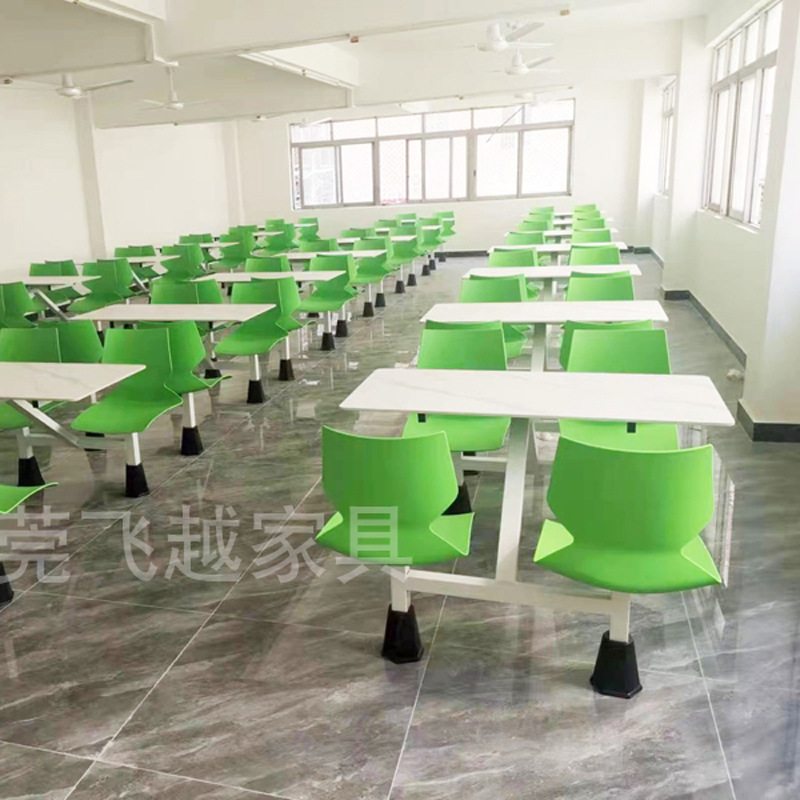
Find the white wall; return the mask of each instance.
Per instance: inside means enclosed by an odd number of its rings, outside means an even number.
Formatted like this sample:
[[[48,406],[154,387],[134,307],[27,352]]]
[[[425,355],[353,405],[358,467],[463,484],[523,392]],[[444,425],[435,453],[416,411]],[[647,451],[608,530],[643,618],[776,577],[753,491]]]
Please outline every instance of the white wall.
[[[180,234],[207,232],[218,233],[227,230],[230,221],[223,127],[220,123],[184,126],[163,125],[139,128],[102,129],[95,132],[96,152],[107,249],[111,252],[115,246],[145,243],[157,244],[175,242]]]
[[[0,242],[0,274],[27,272],[29,262],[63,258],[88,259],[91,255],[73,110],[74,103],[49,92],[5,90],[0,93]]]
[[[449,243],[453,249],[466,250],[484,249],[503,240],[503,236],[532,205],[552,203],[568,209],[573,203],[596,202],[613,216],[622,238],[636,244],[650,244],[635,241],[638,181],[638,158],[641,130],[641,89],[638,81],[583,85],[576,95],[573,176],[573,196],[514,200],[495,200],[383,207],[350,207],[306,212],[319,217],[322,233],[336,234],[345,227],[367,225],[384,216],[390,217],[401,211],[430,212],[439,208],[455,210],[458,236]],[[242,188],[245,218],[250,222],[262,221],[268,217],[294,217],[291,209],[288,122],[283,118],[263,123],[239,122],[239,143],[242,168]]]

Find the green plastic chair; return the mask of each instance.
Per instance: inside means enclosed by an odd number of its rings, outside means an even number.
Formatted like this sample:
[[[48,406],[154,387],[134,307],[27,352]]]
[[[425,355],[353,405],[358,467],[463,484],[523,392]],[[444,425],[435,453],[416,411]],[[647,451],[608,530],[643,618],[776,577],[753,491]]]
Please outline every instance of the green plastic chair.
[[[635,299],[632,277],[628,274],[600,276],[571,276],[568,282],[565,297],[566,301],[619,301]]]
[[[258,242],[255,249],[251,252],[251,256],[264,257],[268,257],[283,254],[296,247],[298,243],[294,239],[293,235],[287,232],[283,232],[276,235],[268,236]]]
[[[322,434],[323,467],[322,474],[324,492],[337,511],[315,539],[319,544],[340,553],[363,561],[401,566],[423,565],[448,561],[469,554],[473,513],[442,515],[458,495],[458,486],[445,434],[441,432],[426,436],[403,438],[362,437],[324,427]],[[358,535],[358,524],[362,522],[367,531],[374,530],[374,517],[368,517],[377,510],[397,515],[393,520],[381,519],[384,525],[391,524],[391,531],[381,539],[374,534],[365,533],[363,541]]]
[[[576,244],[587,243],[591,243],[612,242],[610,229],[605,228],[600,229],[584,230],[574,229],[571,237],[571,241]]]
[[[631,321],[608,323],[597,323],[568,321],[563,326],[563,334],[559,354],[559,363],[566,370],[571,350],[571,345],[574,333],[579,330],[652,330],[653,326],[652,321]]]
[[[30,276],[64,276],[73,277],[79,274],[74,261],[68,260],[64,261],[49,261],[41,263],[31,263],[29,271]],[[42,290],[44,295],[55,305],[68,305],[71,301],[80,297],[81,293],[71,286],[61,288]],[[42,311],[46,308],[45,304],[32,297],[33,305],[38,311]]]
[[[615,246],[608,246],[587,244],[583,246],[579,244],[573,244],[570,248],[569,257],[568,261],[569,265],[614,265],[622,263],[619,248]]]
[[[607,228],[606,220],[601,217],[589,217],[587,218],[574,218],[572,227],[574,231],[583,230],[590,230]]]
[[[102,363],[146,365],[144,370],[122,381],[107,394],[80,414],[72,423],[72,428],[79,431],[128,436],[125,494],[129,497],[138,497],[149,493],[144,468],[138,455],[138,434],[144,432],[159,417],[181,405],[181,398],[165,386],[172,373],[172,365],[168,331],[164,328],[116,329],[106,330]]]
[[[622,328],[612,329],[606,328],[585,329],[573,331],[567,371],[575,372],[670,374],[670,365],[667,339],[665,330]],[[663,451],[679,449],[677,425],[650,423],[630,424],[615,422],[570,420],[559,420],[560,434],[576,441],[618,449],[648,451]]]
[[[597,212],[597,205],[593,203],[589,204],[581,204],[573,206],[573,214],[584,212]]]
[[[417,364],[418,369],[507,370],[506,350],[502,329],[498,322],[490,326],[482,327],[453,326],[448,328],[425,327],[422,334]],[[428,414],[423,417],[417,414],[408,417],[402,436],[417,436],[439,431],[446,432],[448,445],[452,452],[482,452],[500,449],[504,445],[511,418],[456,415]]]
[[[506,245],[537,245],[544,244],[544,237],[542,232],[510,232],[506,234]]]
[[[36,307],[27,288],[23,282],[0,283],[0,328],[5,327],[23,328],[28,327],[33,327],[34,323],[26,317],[36,313]]]
[[[265,220],[265,225],[264,227],[265,231],[284,231],[286,223],[283,218],[273,218]]]
[[[462,281],[460,291],[459,302],[524,302],[529,300],[527,286],[522,276],[480,279],[474,277]],[[526,340],[526,326],[503,325],[507,357],[515,358],[520,356]]]
[[[518,232],[538,232],[550,230],[551,220],[549,219],[529,219],[524,220],[518,224]]]
[[[246,283],[239,283],[234,285],[231,299],[233,303],[258,304],[273,304],[277,307],[238,325],[234,330],[217,345],[217,353],[227,355],[250,356],[266,355],[276,345],[285,339],[289,332],[281,323],[281,317],[285,316],[280,307],[279,285],[284,280],[253,280]],[[294,279],[290,277],[287,280],[296,285]]]
[[[49,327],[9,327],[0,329],[0,362],[25,362],[58,363],[62,360],[57,331]],[[4,401],[0,406],[0,430],[17,430],[32,426],[31,420]],[[48,412],[60,406],[56,401],[40,405],[41,410]],[[37,398],[27,398],[33,401]]]
[[[48,321],[41,324],[40,329],[55,329],[58,339],[61,363],[100,363],[103,353],[103,345],[93,322],[89,320],[71,320],[69,321]]]
[[[114,254],[115,258],[143,257],[154,256],[156,255],[155,247],[151,245],[137,245],[133,246],[116,247]],[[146,282],[155,278],[159,275],[152,264],[133,264],[129,262],[133,272],[141,281]]]
[[[263,256],[252,256],[245,261],[244,272],[292,272],[291,264],[286,254]]]
[[[665,452],[620,451],[560,438],[548,490],[548,503],[559,521],[545,521],[533,559],[541,567],[584,583],[612,591],[631,593],[660,593],[682,591],[721,583],[720,575],[700,535],[713,515],[713,452],[711,446]]]
[[[96,279],[86,283],[85,287],[89,293],[77,299],[71,303],[68,309],[72,314],[86,313],[115,304],[121,303],[134,295],[130,288],[133,279],[133,272],[127,259],[120,258],[95,262],[84,263],[82,269],[83,275],[96,277]]]
[[[220,255],[210,266],[215,272],[230,271],[235,271],[248,259],[255,248],[255,241],[251,233],[244,231],[237,231],[219,236],[219,242],[234,242],[237,243],[220,249]]]
[[[301,240],[299,243],[299,248],[300,252],[330,252],[339,251],[340,249],[337,239],[315,239],[313,240]]]
[[[162,255],[171,256],[160,264],[167,272],[161,278],[174,281],[188,281],[205,274],[203,267],[203,252],[201,246],[194,244],[182,244],[177,245],[165,246],[161,248]]]
[[[442,227],[441,234],[444,239],[448,239],[455,235],[455,218],[453,212],[443,211],[435,212],[433,215]]]
[[[533,249],[513,249],[507,250],[496,247],[489,255],[488,265],[500,267],[534,267],[539,265],[537,255],[537,251]]]

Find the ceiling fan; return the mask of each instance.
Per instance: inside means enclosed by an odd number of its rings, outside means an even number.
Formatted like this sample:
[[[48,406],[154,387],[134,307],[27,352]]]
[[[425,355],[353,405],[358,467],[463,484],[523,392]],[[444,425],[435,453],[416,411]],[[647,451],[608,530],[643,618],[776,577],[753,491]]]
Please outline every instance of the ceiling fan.
[[[553,60],[553,56],[540,57],[529,62],[525,62],[520,50],[515,50],[511,62],[504,72],[511,76],[524,76],[532,72],[553,73],[557,73],[562,70],[543,68],[543,65]]]
[[[498,53],[506,51],[510,46],[533,48],[541,48],[553,45],[547,43],[529,42],[521,41],[525,36],[542,27],[544,23],[536,22],[521,24],[513,22],[507,23],[495,22],[488,25],[485,39],[475,45],[480,51]]]
[[[149,110],[159,110],[164,109],[172,111],[178,111],[182,110],[188,106],[212,102],[211,100],[201,100],[186,102],[179,99],[174,82],[174,69],[178,64],[174,63],[165,65],[168,78],[169,93],[167,101],[159,101],[147,99],[141,101],[153,107]]]
[[[132,83],[133,79],[126,79],[110,81],[86,86],[79,86],[75,84],[73,74],[71,73],[63,73],[61,77],[61,84],[55,88],[55,92],[60,96],[76,100],[85,98],[96,91]],[[13,86],[13,78],[3,78],[2,86],[6,88],[16,89],[30,91],[53,91],[52,87],[19,87]]]

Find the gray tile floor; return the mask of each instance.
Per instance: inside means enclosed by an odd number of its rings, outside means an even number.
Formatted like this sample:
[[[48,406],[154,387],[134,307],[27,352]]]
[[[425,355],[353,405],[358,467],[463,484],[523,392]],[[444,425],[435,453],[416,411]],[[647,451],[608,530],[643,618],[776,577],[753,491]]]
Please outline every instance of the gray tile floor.
[[[790,445],[753,445],[740,428],[707,432],[719,453],[720,510],[707,538],[729,578],[726,589],[636,599],[632,623],[645,691],[629,702],[596,696],[587,683],[605,621],[599,618],[428,596],[414,598],[427,654],[419,664],[395,666],[378,657],[388,598],[388,578],[375,568],[359,575],[309,542],[316,522],[328,509],[319,485],[321,424],[377,434],[393,434],[402,425],[398,416],[342,412],[339,403],[373,368],[411,361],[418,341],[420,316],[432,303],[455,298],[461,274],[481,259],[452,259],[369,321],[358,319],[332,354],[314,350],[295,360],[295,383],[270,382],[265,406],[245,405],[246,363],[229,364],[233,378],[199,404],[206,453],[190,460],[177,454],[181,420],[162,419],[143,439],[151,496],[133,502],[121,496],[122,463],[119,453],[84,453],[61,447],[37,452],[47,478],[61,482],[45,496],[54,513],[69,517],[34,522],[53,537],[48,573],[39,581],[34,564],[5,563],[15,578],[16,600],[0,612],[0,798],[226,800],[261,796],[305,800],[477,798],[673,798],[772,800],[800,797],[800,540],[798,536],[800,449]],[[667,303],[673,370],[711,375],[733,409],[742,385],[725,374],[740,365],[688,302]],[[496,475],[470,479],[477,514],[472,553],[456,569],[478,575],[492,570],[502,484]],[[530,563],[546,504],[547,466],[530,476],[520,571],[527,580],[559,582]],[[647,256],[635,256],[646,274],[636,282],[639,298],[656,297],[660,268]],[[0,480],[14,481],[15,455],[12,439],[0,437]],[[183,532],[194,536],[195,557],[183,558]],[[214,520],[218,509],[228,523],[218,540]],[[203,521],[213,557],[202,560]],[[1,522],[5,535],[31,520]]]

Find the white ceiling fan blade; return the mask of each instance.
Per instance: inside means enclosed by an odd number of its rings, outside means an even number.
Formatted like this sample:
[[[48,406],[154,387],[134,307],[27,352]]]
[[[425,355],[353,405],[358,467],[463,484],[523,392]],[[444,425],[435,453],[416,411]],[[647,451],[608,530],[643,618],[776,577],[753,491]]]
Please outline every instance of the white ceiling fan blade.
[[[527,69],[531,70],[539,68],[540,66],[553,60],[554,56],[545,56],[526,63],[524,65]]]
[[[122,80],[111,81],[93,85],[82,87],[82,92],[91,92],[122,85],[129,84],[135,82],[131,79],[126,79]]]
[[[505,36],[506,41],[511,42],[515,42],[536,30],[544,26],[542,22],[532,22],[530,23],[523,24],[515,28]]]

